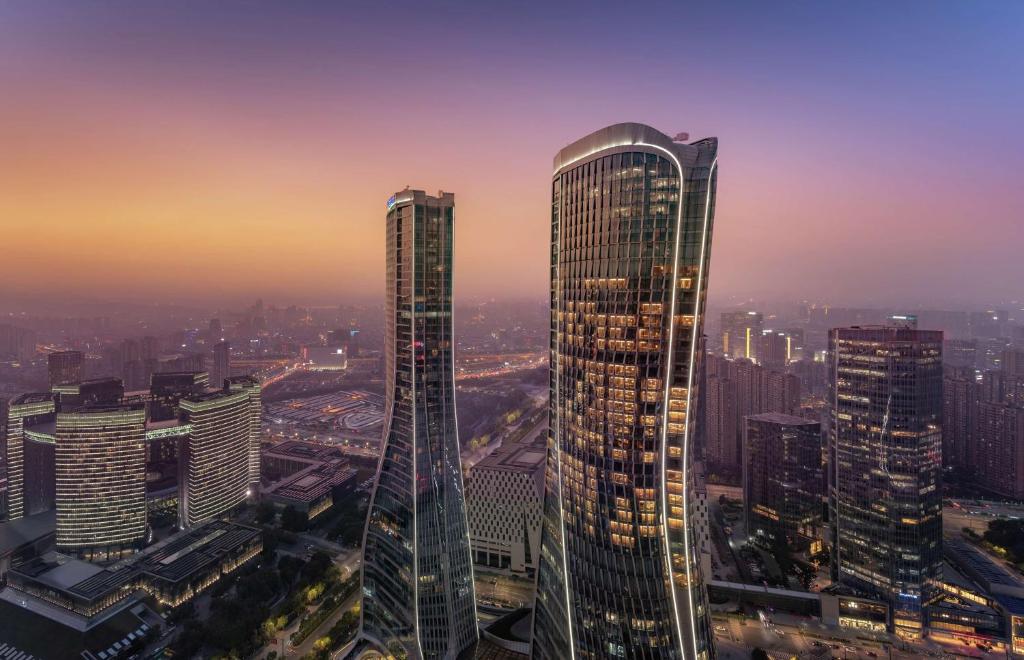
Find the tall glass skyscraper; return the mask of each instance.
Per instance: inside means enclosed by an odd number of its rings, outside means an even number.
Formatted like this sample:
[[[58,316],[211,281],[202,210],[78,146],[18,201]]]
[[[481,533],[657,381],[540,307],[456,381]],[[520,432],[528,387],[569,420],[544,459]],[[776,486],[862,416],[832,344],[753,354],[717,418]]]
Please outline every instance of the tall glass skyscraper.
[[[545,502],[532,653],[535,658],[711,658],[714,654],[694,527],[695,502],[691,470],[697,379],[715,197],[717,138],[683,144],[645,125],[629,123],[606,127],[562,149],[555,158],[552,187],[551,268],[550,428]]]
[[[441,192],[437,198],[408,188],[388,200],[386,236],[386,421],[378,476],[368,515],[364,543],[361,639],[382,653],[401,658],[454,658],[477,643],[477,628],[473,579],[456,420],[452,302],[452,261],[454,218],[454,194]]]
[[[934,593],[934,585],[941,577],[942,552],[941,437],[942,407],[942,332],[891,326],[837,328],[830,331],[829,345],[831,402],[830,463],[830,519],[833,537],[832,578],[841,585],[885,601],[890,607],[892,628],[899,635],[914,638],[923,635],[924,607]]]

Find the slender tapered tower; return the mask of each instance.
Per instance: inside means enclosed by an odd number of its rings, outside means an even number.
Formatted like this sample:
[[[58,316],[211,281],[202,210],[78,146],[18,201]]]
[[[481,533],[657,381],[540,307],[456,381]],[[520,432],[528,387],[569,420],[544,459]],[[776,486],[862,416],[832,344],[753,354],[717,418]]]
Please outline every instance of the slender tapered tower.
[[[422,191],[404,190],[388,200],[386,239],[386,421],[376,486],[372,495],[364,539],[361,644],[372,654],[410,658],[456,658],[476,643],[478,637],[473,579],[455,409],[452,280],[454,195],[446,192],[433,198]]]
[[[695,500],[691,469],[700,353],[715,195],[717,139],[711,138],[687,144],[641,124],[625,123],[601,129],[562,149],[555,158],[552,186],[550,380],[550,428],[545,500],[532,657],[554,660],[597,657],[701,659],[714,657],[706,599],[694,530]]]

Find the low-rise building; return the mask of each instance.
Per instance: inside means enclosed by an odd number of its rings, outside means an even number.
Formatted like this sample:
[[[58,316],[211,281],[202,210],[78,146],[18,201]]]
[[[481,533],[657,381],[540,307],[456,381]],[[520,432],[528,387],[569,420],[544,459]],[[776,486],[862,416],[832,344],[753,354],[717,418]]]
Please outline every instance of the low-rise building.
[[[544,436],[538,436],[531,442],[512,443],[503,445],[471,468],[466,488],[466,501],[471,547],[474,563],[478,566],[531,574],[535,571],[538,559],[544,488],[544,473],[546,453]]]

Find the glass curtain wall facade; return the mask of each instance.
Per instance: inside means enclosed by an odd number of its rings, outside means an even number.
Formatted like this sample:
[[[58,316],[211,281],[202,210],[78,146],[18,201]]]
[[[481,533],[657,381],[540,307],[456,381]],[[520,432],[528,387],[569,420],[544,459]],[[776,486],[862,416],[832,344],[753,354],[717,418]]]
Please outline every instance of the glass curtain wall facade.
[[[55,441],[56,511],[56,546],[59,551],[98,561],[118,559],[137,550],[144,543],[147,526],[145,443],[146,405],[142,401],[135,403],[89,406],[56,415]]]
[[[443,193],[436,197],[408,189],[389,199],[386,234],[386,421],[378,475],[365,530],[361,636],[379,652],[402,658],[454,658],[477,643],[477,629],[473,579],[456,420],[452,302],[452,260],[455,195]]]
[[[780,413],[767,413],[746,417],[743,450],[743,497],[746,532],[749,540],[770,549],[784,544],[795,550],[805,550],[810,542],[821,537],[822,513],[822,439],[820,422],[800,418]]]
[[[831,329],[829,346],[831,398],[830,465],[830,518],[833,536],[832,579],[846,586],[889,603],[895,633],[914,638],[923,635],[924,607],[934,594],[932,584],[941,578],[942,546],[941,496],[942,332],[900,327],[855,327]]]
[[[566,147],[556,156],[552,186],[551,273],[550,427],[545,500],[532,652],[534,658],[711,658],[714,652],[694,526],[695,510],[691,444],[706,289],[715,196],[717,139],[711,138],[685,145],[641,124],[619,124],[601,130]]]

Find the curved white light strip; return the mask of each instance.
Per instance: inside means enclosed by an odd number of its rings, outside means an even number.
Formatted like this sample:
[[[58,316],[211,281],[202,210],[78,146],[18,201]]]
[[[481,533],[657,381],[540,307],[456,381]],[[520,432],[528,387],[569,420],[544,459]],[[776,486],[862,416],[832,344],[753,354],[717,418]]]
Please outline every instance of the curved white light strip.
[[[571,604],[567,556],[564,513],[562,498],[563,492],[561,463],[562,459],[561,441],[562,431],[561,373],[561,343],[558,337],[561,333],[563,289],[560,270],[561,262],[562,226],[562,211],[561,206],[564,202],[562,186],[559,182],[559,207],[556,259],[556,319],[555,380],[556,430],[554,439],[555,445],[558,488],[557,498],[559,507],[559,520],[561,536],[561,549],[563,568],[563,578],[570,659],[576,660],[573,629],[573,609]]]
[[[679,615],[672,564],[672,557],[667,519],[668,506],[666,473],[668,414],[672,376],[674,365],[674,339],[675,333],[679,254],[682,230],[684,186],[684,172],[678,159],[666,149],[662,149],[675,163],[679,179],[679,194],[673,253],[673,261],[668,348],[665,360],[663,399],[663,413],[661,439],[661,485],[662,514],[661,518],[666,566],[668,574],[673,605],[673,614],[680,646],[681,657],[685,658],[684,643]],[[697,657],[695,636],[696,632],[693,620],[692,593],[689,583],[689,554],[688,539],[686,535],[688,504],[685,483],[686,466],[685,461],[687,433],[684,427],[683,498],[684,556],[687,572],[689,611],[695,658]],[[692,349],[691,351],[691,363],[688,368],[688,377],[692,377]],[[689,389],[687,395],[687,423],[689,412]]]
[[[454,250],[455,210],[453,205],[451,231],[447,238],[451,244],[451,261],[449,278],[451,285],[451,292],[449,298],[449,329],[451,377],[451,392],[455,441],[457,447],[456,456],[459,479],[458,483],[459,491],[457,496],[461,497],[466,536],[466,547],[469,570],[474,639],[479,639],[479,631],[476,606],[475,577],[471,540],[468,522],[468,514],[464,488],[464,475],[462,470],[461,453],[458,431],[458,420],[454,379],[455,375],[454,357],[456,344],[455,340],[454,317],[455,300],[454,291]]]
[[[689,512],[687,499],[689,470],[689,438],[691,411],[691,395],[693,378],[695,353],[698,337],[698,316],[700,311],[707,242],[707,233],[710,214],[710,205],[712,185],[712,178],[717,165],[717,154],[709,169],[701,242],[696,293],[696,299],[694,303],[694,316],[688,372],[686,423],[684,428],[683,457],[684,524],[684,546],[686,554],[687,591],[690,607],[690,618],[693,637],[694,658],[698,657],[696,642],[696,625],[694,619],[691,576],[690,569],[689,524],[688,518]]]
[[[678,256],[681,237],[683,200],[683,169],[679,160],[670,150],[660,146],[642,142],[623,142],[606,145],[563,164],[553,172],[554,176],[583,160],[591,159],[601,152],[622,147],[643,147],[663,152],[675,163],[680,178],[679,197],[677,208],[676,233],[674,249],[673,277],[668,356],[664,391],[661,458],[662,481],[661,485],[663,538],[673,606],[673,617],[679,639],[681,655],[685,658],[683,638],[673,577],[671,551],[668,538],[667,511],[667,492],[665,478],[668,410],[675,324],[675,310],[678,281]],[[711,180],[718,161],[716,156],[709,169],[708,187],[703,225],[694,317],[688,374],[686,424],[683,439],[683,477],[684,551],[686,563],[689,615],[694,658],[698,657],[690,569],[691,550],[689,546],[688,519],[687,468],[691,394],[693,375],[693,361],[696,346],[697,316],[700,306],[710,209]],[[564,519],[562,515],[561,452],[558,446],[559,505],[563,539],[563,566],[567,566],[564,539]],[[559,256],[556,262],[557,302],[560,312],[562,282],[560,275],[561,213],[559,213]],[[565,572],[566,596],[566,606],[569,617],[570,649],[575,659],[575,652],[572,642],[571,604],[569,600],[568,572],[566,567]],[[557,427],[561,431],[560,367],[556,372]],[[560,345],[556,353],[556,359],[561,355]],[[558,434],[555,439],[557,448],[559,441]],[[559,327],[560,319],[555,325]]]
[[[412,404],[412,433],[410,438],[412,474],[411,490],[412,494],[413,546],[413,574],[414,578],[413,589],[414,619],[414,628],[418,654],[421,658],[423,654],[419,623],[418,601],[418,529],[417,490],[418,475],[417,470],[417,435],[416,430],[417,410],[416,383],[417,379],[416,362],[416,322],[415,305],[416,294],[415,290],[417,278],[416,263],[416,217],[415,202],[412,206],[411,239],[411,259],[410,298],[411,302],[410,311],[410,356],[412,372],[411,384]],[[398,291],[396,281],[396,296]]]

